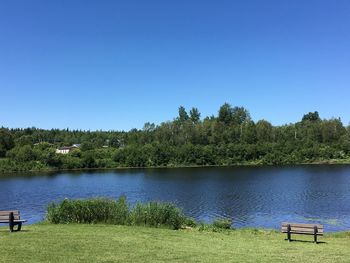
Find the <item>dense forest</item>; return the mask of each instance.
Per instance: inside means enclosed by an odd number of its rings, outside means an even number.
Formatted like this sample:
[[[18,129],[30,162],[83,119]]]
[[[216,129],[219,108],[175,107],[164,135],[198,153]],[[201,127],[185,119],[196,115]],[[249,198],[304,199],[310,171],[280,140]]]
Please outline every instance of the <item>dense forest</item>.
[[[308,163],[337,162],[350,163],[350,126],[345,127],[339,118],[321,119],[317,111],[308,113],[302,117],[300,122],[278,126],[274,126],[266,120],[253,121],[247,109],[243,107],[233,107],[226,102],[220,107],[217,116],[213,116],[202,118],[197,108],[193,108],[188,112],[183,106],[179,107],[178,116],[173,120],[156,125],[152,123],[145,123],[142,130],[134,129],[127,132],[121,131],[90,131],[59,129],[46,130],[37,128],[13,129],[2,127],[0,131],[0,172],[39,170],[75,169],[86,168],[151,167],[168,167],[201,165],[278,165]],[[63,146],[70,146],[77,143],[79,147],[71,148],[68,154],[57,153],[56,149]]]

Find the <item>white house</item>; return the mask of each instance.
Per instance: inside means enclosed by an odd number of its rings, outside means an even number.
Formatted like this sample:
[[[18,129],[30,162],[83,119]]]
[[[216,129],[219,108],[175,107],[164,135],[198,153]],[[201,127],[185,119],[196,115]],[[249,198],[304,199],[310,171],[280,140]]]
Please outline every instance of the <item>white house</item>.
[[[57,149],[56,148],[56,153],[61,154],[67,154],[74,148],[70,147],[68,147],[64,146],[66,147],[61,147]]]
[[[64,146],[57,149],[56,148],[56,153],[61,154],[67,154],[74,149],[76,149],[80,148],[81,144],[74,144],[71,146]]]

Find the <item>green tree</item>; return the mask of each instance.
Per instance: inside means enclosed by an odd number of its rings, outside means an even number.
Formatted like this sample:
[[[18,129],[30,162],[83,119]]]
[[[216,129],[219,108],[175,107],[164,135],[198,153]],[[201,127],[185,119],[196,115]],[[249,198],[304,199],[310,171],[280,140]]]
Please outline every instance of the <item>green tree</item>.
[[[200,113],[198,109],[194,107],[192,107],[192,109],[190,111],[190,118],[192,122],[192,123],[197,124],[200,120]]]
[[[218,120],[223,123],[227,125],[231,123],[233,118],[232,117],[233,108],[232,108],[230,104],[226,103],[225,103],[220,107],[218,115]]]
[[[240,125],[246,122],[249,122],[251,119],[249,111],[243,107],[234,107],[231,112],[232,120],[233,123],[237,125]]]
[[[95,155],[93,150],[88,151],[84,152],[82,156],[83,156],[83,163],[84,167],[89,168],[95,168],[97,167],[95,157],[94,157]]]
[[[8,131],[4,129],[0,129],[0,157],[4,157],[6,154],[6,152],[14,147],[14,142],[12,134]]]
[[[342,123],[340,119],[338,119],[332,118],[334,119],[326,120],[322,121],[322,127],[321,125],[323,142],[329,143],[338,141],[341,137],[341,136],[346,134],[346,129],[344,128]]]
[[[19,162],[27,162],[35,160],[36,158],[35,152],[33,151],[32,147],[28,145],[23,145],[25,146],[19,146],[14,148],[8,152],[8,157],[9,157]]]
[[[178,110],[178,116],[179,114],[178,118],[180,122],[184,122],[188,120],[189,118],[188,113],[187,115],[186,109],[182,106],[180,106]]]
[[[318,111],[314,111],[316,112],[310,112],[304,115],[302,119],[302,122],[309,121],[317,121],[321,120],[319,116],[319,115]]]
[[[33,145],[33,142],[34,140],[32,135],[24,135],[20,137],[15,139],[15,142],[16,146]]]
[[[256,130],[256,134],[258,142],[268,142],[272,141],[273,137],[273,127],[270,122],[269,122],[265,120],[259,120],[256,124],[255,128]]]
[[[156,127],[154,123],[146,122],[143,127],[143,131],[148,133],[149,132],[153,132],[155,130],[155,126]]]
[[[81,150],[84,151],[89,151],[94,149],[95,147],[93,143],[91,142],[83,142],[81,146]]]

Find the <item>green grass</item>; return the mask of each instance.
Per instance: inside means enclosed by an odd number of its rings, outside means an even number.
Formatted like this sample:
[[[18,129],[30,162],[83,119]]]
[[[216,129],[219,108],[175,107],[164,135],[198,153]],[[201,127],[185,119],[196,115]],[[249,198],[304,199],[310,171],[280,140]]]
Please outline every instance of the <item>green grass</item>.
[[[310,242],[294,241],[290,243],[284,240],[285,236],[275,231],[246,229],[234,230],[228,230],[220,232],[204,231],[198,231],[198,229],[180,230],[174,230],[133,226],[127,226],[75,224],[61,225],[39,224],[35,225],[24,225],[22,232],[9,233],[7,228],[0,227],[0,262],[7,262],[270,262],[350,262],[350,231],[336,234],[329,234],[319,239],[325,243],[315,244]],[[312,236],[295,236],[303,240],[312,240]]]
[[[56,224],[79,223],[98,223],[118,225],[133,225],[159,227],[166,227],[174,229],[180,229],[182,225],[189,222],[190,219],[185,217],[182,213],[180,209],[173,204],[169,203],[163,203],[154,201],[146,203],[137,203],[134,207],[130,207],[127,202],[125,195],[116,200],[103,198],[81,199],[72,200],[66,199],[57,203],[52,203],[48,206],[46,218],[48,222]]]

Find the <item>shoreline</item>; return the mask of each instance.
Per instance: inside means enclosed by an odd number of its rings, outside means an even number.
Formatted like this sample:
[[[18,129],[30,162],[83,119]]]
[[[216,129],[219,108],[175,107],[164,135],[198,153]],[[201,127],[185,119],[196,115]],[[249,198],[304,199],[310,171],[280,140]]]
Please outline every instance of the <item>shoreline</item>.
[[[52,223],[44,220],[39,222],[29,223],[27,222],[22,225],[22,228],[28,226],[28,227],[53,226],[62,226],[66,225],[77,226],[103,226],[116,227],[139,228],[162,229],[173,231],[186,231],[188,230],[202,232],[215,232],[212,227],[205,230],[200,230],[198,226],[192,227],[183,227],[179,229],[174,230],[167,227],[156,227],[144,225],[145,226],[139,225],[126,225],[118,224],[96,223],[56,223],[58,224]],[[261,231],[268,232],[281,233],[280,227],[276,228],[258,227],[260,226],[253,227],[255,226],[243,226],[241,227],[233,227],[229,229],[221,229],[217,232],[247,231]],[[326,231],[323,235],[338,235],[350,233],[350,228],[345,230],[333,231]],[[0,225],[0,229],[6,229],[9,227],[5,224]],[[207,226],[211,226],[213,225],[208,223]]]
[[[52,173],[67,172],[100,171],[125,170],[148,169],[168,169],[191,168],[219,168],[242,167],[292,167],[301,166],[334,165],[350,165],[350,160],[346,159],[347,160],[337,159],[331,159],[329,160],[325,160],[310,162],[301,163],[293,164],[281,164],[277,165],[271,164],[263,164],[254,162],[250,163],[244,163],[225,165],[186,165],[164,166],[157,166],[135,167],[123,167],[101,168],[86,168],[64,169],[41,169],[35,170],[13,171],[0,171],[0,176],[11,175],[21,173]]]
[[[221,231],[243,231],[254,230],[270,232],[276,232],[280,233],[280,227],[276,228],[261,227],[257,226],[256,227],[252,226],[240,226],[242,227],[233,226],[233,228],[224,230]],[[155,229],[167,229],[169,228],[163,227],[139,226],[131,225],[125,225],[98,223],[66,223],[69,225],[88,225],[92,226],[101,225],[114,226],[135,227],[143,227]],[[53,224],[44,220],[42,221],[41,221],[30,223],[27,222],[22,225],[22,227],[29,226],[34,226],[51,225],[55,226],[56,225],[66,225],[61,223],[57,224]],[[350,233],[350,229],[345,229],[347,230],[332,231],[328,231],[324,233],[326,235],[331,234],[329,235],[335,234]],[[176,230],[169,229],[170,230],[174,231],[178,231],[191,230],[200,231],[198,226],[194,227],[187,227]],[[9,227],[5,225],[0,225],[0,229],[4,227],[7,228]],[[206,223],[206,225],[210,226],[211,224],[210,223]],[[205,231],[209,231],[211,230],[207,230]]]

